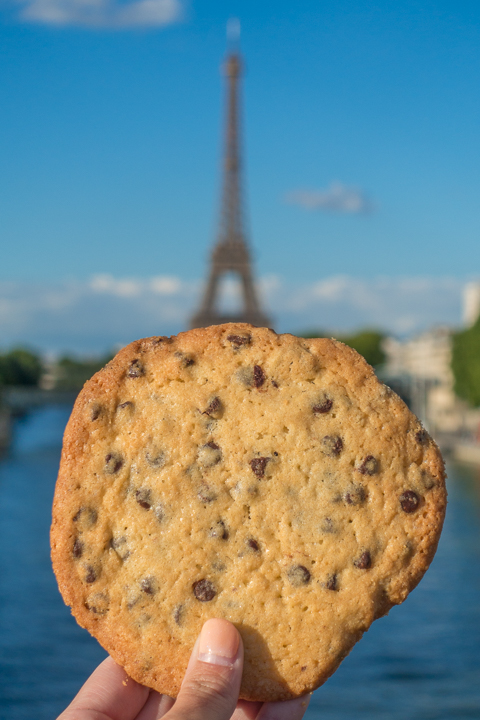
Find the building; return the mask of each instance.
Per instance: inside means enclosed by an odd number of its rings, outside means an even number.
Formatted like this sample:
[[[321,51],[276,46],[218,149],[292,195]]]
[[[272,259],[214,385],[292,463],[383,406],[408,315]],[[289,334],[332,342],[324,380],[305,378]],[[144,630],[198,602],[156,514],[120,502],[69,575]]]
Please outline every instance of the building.
[[[452,346],[452,329],[444,327],[437,327],[404,341],[391,338],[386,339],[383,346],[387,357],[383,375],[386,384],[399,385],[406,389],[406,393],[411,409],[433,435],[446,434],[477,434],[480,420],[480,410],[470,408],[467,403],[456,396],[454,390],[454,378],[451,368]]]

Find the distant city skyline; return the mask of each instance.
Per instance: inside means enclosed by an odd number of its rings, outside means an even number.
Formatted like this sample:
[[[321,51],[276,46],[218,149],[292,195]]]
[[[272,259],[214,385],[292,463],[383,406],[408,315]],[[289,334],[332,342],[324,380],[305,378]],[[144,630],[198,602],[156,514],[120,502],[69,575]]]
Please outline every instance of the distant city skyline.
[[[162,0],[82,3],[72,0],[4,2],[0,16],[2,114],[0,118],[0,199],[2,258],[0,269],[0,347],[5,347],[22,334],[38,346],[94,347],[116,336],[117,312],[133,313],[126,335],[179,330],[196,302],[216,233],[219,202],[223,91],[219,68],[226,50],[225,30],[228,17],[239,17],[242,24],[241,48],[247,65],[243,97],[247,219],[257,274],[270,288],[266,306],[280,329],[299,330],[312,326],[331,329],[375,324],[397,333],[412,333],[430,323],[460,324],[462,284],[479,276],[480,192],[480,7],[470,2],[406,2],[397,7],[383,0],[375,5],[352,0],[322,8],[313,0],[293,5],[282,0],[262,2]],[[156,278],[187,289],[183,296],[148,290],[127,297],[94,288],[97,277],[111,278],[112,287],[150,287]],[[401,289],[407,282],[430,288],[423,293]]]

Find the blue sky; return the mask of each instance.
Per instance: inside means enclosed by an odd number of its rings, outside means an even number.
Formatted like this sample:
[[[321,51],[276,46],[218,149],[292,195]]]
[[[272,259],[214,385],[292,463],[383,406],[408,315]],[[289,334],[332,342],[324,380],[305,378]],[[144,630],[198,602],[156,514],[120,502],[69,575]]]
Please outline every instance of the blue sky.
[[[269,308],[281,330],[298,330],[307,326],[345,329],[373,323],[399,333],[414,332],[431,323],[460,323],[462,283],[478,276],[480,213],[480,6],[472,2],[336,2],[153,0],[2,0],[0,7],[0,200],[2,259],[0,270],[0,346],[27,338],[46,349],[70,347],[85,351],[145,334],[180,330],[196,301],[216,229],[219,200],[223,89],[219,66],[225,51],[225,24],[230,15],[240,17],[246,72],[243,90],[247,216],[255,263]],[[125,302],[133,315],[123,333],[112,329],[125,309]]]

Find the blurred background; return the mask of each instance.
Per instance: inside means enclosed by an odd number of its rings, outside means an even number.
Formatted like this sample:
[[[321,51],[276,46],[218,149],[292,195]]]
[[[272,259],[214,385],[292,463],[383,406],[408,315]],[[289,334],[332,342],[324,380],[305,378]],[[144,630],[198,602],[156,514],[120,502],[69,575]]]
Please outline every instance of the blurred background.
[[[327,684],[315,692],[307,719],[417,720],[480,719],[480,141],[480,5],[464,0],[407,0],[401,4],[341,0],[337,3],[231,0],[4,0],[0,4],[0,629],[0,720],[48,720],[58,715],[105,653],[73,620],[58,594],[49,559],[48,529],[63,430],[78,389],[123,345],[142,336],[168,334],[229,318],[260,319],[279,332],[334,336],[356,348],[406,401],[441,446],[448,461],[449,507],[439,550],[428,574],[406,602],[375,624]]]

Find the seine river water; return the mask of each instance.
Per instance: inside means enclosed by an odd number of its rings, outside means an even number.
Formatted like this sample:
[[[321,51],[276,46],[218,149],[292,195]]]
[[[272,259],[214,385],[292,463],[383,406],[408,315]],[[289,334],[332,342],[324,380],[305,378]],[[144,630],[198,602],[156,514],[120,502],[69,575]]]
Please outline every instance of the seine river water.
[[[387,617],[377,621],[331,679],[315,693],[306,717],[310,720],[465,720],[480,717],[480,470],[452,464],[449,468],[449,503],[446,523],[436,558],[423,581],[402,606],[393,609]],[[89,635],[77,626],[60,598],[50,566],[48,537],[51,503],[58,464],[62,432],[68,416],[68,409],[50,408],[36,411],[17,423],[12,451],[0,461],[0,720],[53,720],[66,705],[105,653]]]

